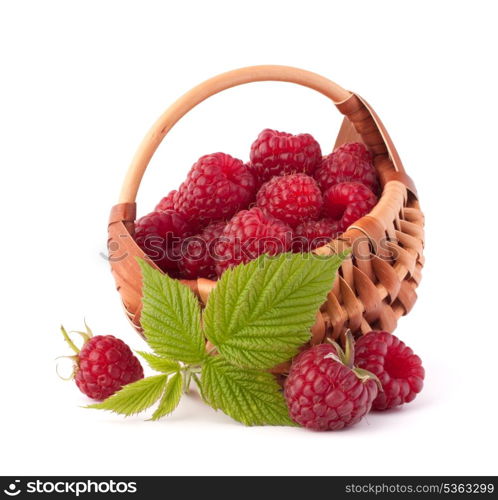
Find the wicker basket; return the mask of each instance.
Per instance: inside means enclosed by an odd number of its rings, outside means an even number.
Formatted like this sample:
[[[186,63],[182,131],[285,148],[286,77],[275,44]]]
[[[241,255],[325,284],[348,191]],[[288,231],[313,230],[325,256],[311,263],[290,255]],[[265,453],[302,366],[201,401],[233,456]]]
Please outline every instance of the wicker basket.
[[[312,332],[312,344],[321,343],[326,335],[336,339],[348,329],[357,334],[365,333],[373,329],[394,331],[399,317],[409,312],[416,301],[416,288],[420,281],[423,263],[424,217],[419,208],[415,186],[406,173],[390,138],[378,117],[365,100],[317,74],[295,68],[282,66],[256,66],[243,68],[222,74],[208,80],[183,95],[158,119],[142,142],[130,166],[124,182],[118,204],[112,207],[109,224],[109,252],[112,271],[126,311],[135,328],[140,332],[141,284],[140,270],[135,257],[147,258],[133,239],[137,191],[149,161],[164,137],[180,118],[205,99],[223,90],[239,85],[259,81],[277,81],[290,82],[311,88],[330,98],[345,117],[334,146],[349,142],[363,142],[373,154],[375,166],[381,181],[382,194],[378,203],[370,213],[359,220],[338,239],[315,251],[321,254],[329,254],[352,248],[352,258],[344,262],[334,286],[320,312]],[[205,302],[216,283],[206,279],[183,281]]]

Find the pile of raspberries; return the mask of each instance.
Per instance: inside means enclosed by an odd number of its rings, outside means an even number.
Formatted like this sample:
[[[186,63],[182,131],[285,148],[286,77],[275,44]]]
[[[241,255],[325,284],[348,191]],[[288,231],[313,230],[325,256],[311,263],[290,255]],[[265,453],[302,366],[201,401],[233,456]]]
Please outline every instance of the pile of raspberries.
[[[201,278],[216,279],[228,268],[254,259],[264,253],[272,256],[282,252],[309,252],[337,237],[374,207],[378,199],[380,188],[370,152],[360,143],[344,144],[329,155],[322,157],[320,145],[310,134],[294,135],[265,128],[251,146],[250,161],[246,163],[225,153],[216,153],[203,156],[191,168],[186,179],[177,190],[172,191],[158,203],[153,212],[137,220],[135,224],[135,240],[144,252],[166,273],[175,278],[192,279]]]

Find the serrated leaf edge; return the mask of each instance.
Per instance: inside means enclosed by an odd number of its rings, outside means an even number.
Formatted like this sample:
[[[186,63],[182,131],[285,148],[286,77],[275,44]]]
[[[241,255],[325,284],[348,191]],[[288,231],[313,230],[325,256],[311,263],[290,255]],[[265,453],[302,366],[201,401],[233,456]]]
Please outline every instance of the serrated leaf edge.
[[[209,404],[216,410],[220,410],[235,420],[248,426],[263,425],[296,426],[290,418],[285,401],[276,381],[270,373],[262,371],[245,369],[232,365],[219,355],[206,361],[203,367],[201,382],[204,395]],[[257,395],[263,391],[258,390],[253,391],[253,400],[259,400],[259,404],[267,404],[264,410],[260,409],[259,414],[255,413],[253,406],[254,402],[248,399],[246,391],[242,389],[237,394],[232,390],[232,386],[227,387],[231,392],[229,397],[221,385],[215,364],[226,363],[233,370],[245,375],[251,375],[255,384],[259,383],[273,390],[264,393],[267,399],[276,396],[282,400],[269,403]],[[275,407],[279,402],[286,415],[279,414]],[[219,392],[222,396],[215,396],[216,390],[208,385],[219,385]],[[268,377],[268,380],[261,381],[261,377]],[[242,403],[238,401],[237,397],[243,399]]]
[[[146,361],[150,368],[156,371],[166,374],[171,374],[177,372],[181,369],[181,365],[176,361],[163,357],[159,356],[143,351],[134,351],[138,354]]]
[[[124,386],[121,390],[117,392],[102,402],[89,405],[85,408],[107,410],[116,413],[128,416],[134,415],[146,410],[156,403],[161,396],[169,375],[162,374],[145,378]],[[138,388],[142,388],[142,391],[137,391]]]
[[[176,373],[170,377],[166,385],[160,402],[157,408],[154,412],[150,420],[155,421],[173,412],[179,404],[182,394],[182,380],[183,378],[181,373]]]
[[[332,287],[337,271],[346,255],[335,255],[322,258],[316,257],[320,265],[307,267],[307,262],[315,262],[303,258],[298,254],[282,254],[276,257],[262,256],[255,260],[226,271],[209,297],[203,317],[205,335],[230,362],[239,367],[258,369],[268,369],[293,357],[310,336],[310,330],[315,321],[316,312]],[[318,301],[310,290],[308,303],[302,303],[296,308],[294,303],[286,307],[285,300],[295,300],[300,288],[294,286],[296,293],[285,296],[278,302],[267,309],[266,316],[276,307],[282,310],[289,309],[294,315],[292,324],[278,325],[281,319],[275,320],[275,324],[268,324],[269,319],[259,310],[273,292],[274,283],[278,283],[279,289],[285,291],[291,281],[311,283],[314,277],[317,281],[313,288],[324,288],[322,297]],[[240,310],[247,306],[249,294],[254,293],[258,282],[265,289],[258,293],[258,299],[244,321],[244,325],[236,328]],[[265,329],[272,330],[272,335],[261,336],[259,342],[252,342],[255,331]],[[293,269],[282,283],[282,271],[288,261]],[[229,296],[233,287],[237,291],[235,303]],[[220,332],[227,332],[228,338],[220,338]],[[270,271],[269,281],[265,283],[266,277]],[[252,346],[248,345],[249,336]],[[321,267],[314,271],[314,267]],[[330,274],[324,271],[329,270]]]
[[[158,355],[189,363],[200,363],[206,355],[204,345],[204,337],[201,326],[201,313],[199,301],[191,290],[186,286],[151,267],[149,263],[137,257],[142,273],[142,309],[141,322],[147,343]],[[164,336],[164,331],[168,331],[167,342],[160,338]],[[161,297],[166,304],[161,304]]]

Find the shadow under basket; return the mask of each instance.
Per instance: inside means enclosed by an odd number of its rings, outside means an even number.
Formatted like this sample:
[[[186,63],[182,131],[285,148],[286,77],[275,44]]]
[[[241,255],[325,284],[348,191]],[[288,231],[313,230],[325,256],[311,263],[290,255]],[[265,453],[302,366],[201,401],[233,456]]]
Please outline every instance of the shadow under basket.
[[[118,204],[112,208],[108,228],[108,245],[111,268],[127,314],[136,330],[142,334],[140,323],[142,276],[135,257],[149,260],[133,239],[136,210],[136,196],[144,173],[151,158],[162,140],[178,120],[199,103],[214,94],[237,85],[261,81],[278,81],[294,83],[313,89],[330,98],[344,118],[334,147],[350,142],[363,142],[370,151],[381,183],[382,193],[378,203],[369,214],[359,220],[337,239],[316,250],[317,254],[328,255],[351,249],[351,257],[342,264],[333,288],[317,316],[317,320],[312,330],[311,344],[321,343],[327,337],[338,339],[349,329],[357,336],[376,329],[394,332],[398,318],[408,313],[416,301],[416,289],[420,281],[423,264],[424,217],[419,207],[415,185],[406,173],[391,139],[377,115],[364,99],[317,74],[291,67],[270,65],[242,68],[219,75],[204,82],[182,96],[156,122],[145,137],[130,166],[124,182]],[[205,303],[217,282],[201,278],[182,281]],[[275,373],[284,373],[287,366],[275,368]]]

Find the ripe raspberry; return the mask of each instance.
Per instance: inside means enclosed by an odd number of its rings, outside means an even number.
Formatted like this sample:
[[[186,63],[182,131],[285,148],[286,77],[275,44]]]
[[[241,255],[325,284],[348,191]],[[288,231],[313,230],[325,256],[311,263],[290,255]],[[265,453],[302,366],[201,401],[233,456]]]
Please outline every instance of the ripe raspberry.
[[[374,376],[353,367],[353,347],[345,349],[352,356],[347,356],[338,345],[322,344],[313,347],[303,352],[294,360],[284,387],[284,392],[291,418],[296,422],[305,427],[316,430],[337,430],[357,423],[370,411],[372,403],[378,393],[378,387]],[[347,340],[352,347],[353,340],[350,333]]]
[[[274,255],[290,250],[292,237],[292,230],[288,225],[257,207],[248,210],[244,210],[235,215],[228,223],[215,247],[217,264],[216,269],[219,276],[228,268],[254,259],[263,254]]]
[[[251,147],[250,158],[252,167],[256,173],[260,184],[269,180],[274,176],[293,173],[304,173],[311,176],[320,163],[321,159],[321,151],[320,146],[316,140],[309,134],[304,134],[294,135],[269,129],[266,129],[261,132],[256,140]]]
[[[188,279],[205,278],[214,280],[217,276],[215,268],[214,249],[216,244],[224,230],[226,223],[222,221],[212,223],[208,226],[199,234],[186,239],[182,245],[182,257],[179,265],[182,277]]]
[[[373,331],[357,339],[356,345],[356,362],[359,367],[366,369],[378,376],[383,388],[373,403],[373,409],[384,410],[412,401],[422,389],[425,372],[421,360],[413,351],[394,335],[384,331]]]
[[[81,350],[73,343],[65,329],[61,327],[62,332],[65,339],[76,354],[73,376],[80,391],[89,397],[96,400],[103,400],[120,390],[123,386],[136,381],[144,377],[143,369],[138,359],[124,342],[111,335],[101,336],[103,335],[94,336],[88,326],[86,333],[78,332],[84,337],[85,342]]]
[[[351,225],[370,211],[374,207],[377,202],[377,198],[373,192],[366,186],[358,182],[344,182],[333,186],[326,191],[324,195],[324,214],[333,220],[338,221],[340,230],[343,232]]]
[[[294,227],[304,221],[310,219],[317,219],[320,214],[323,205],[322,195],[316,181],[311,177],[305,174],[293,174],[273,178],[264,184],[257,194],[257,206],[265,210],[275,217]]]
[[[185,182],[181,185],[174,201],[175,209],[187,218],[187,220],[205,224],[212,221],[228,219],[239,210],[247,207],[254,199],[256,181],[250,168],[241,161],[223,153],[214,153],[200,158],[192,167]]]
[[[364,145],[360,143],[349,143],[341,146],[328,156],[324,158],[320,166],[315,173],[315,177],[320,187],[324,192],[332,186],[339,183],[346,182],[361,182],[377,194],[379,190],[377,174],[372,162],[372,157]]]
[[[161,199],[161,200],[156,206],[154,210],[155,212],[169,210],[174,210],[174,199],[176,195],[177,191],[176,190],[172,190],[168,195]]]
[[[338,237],[341,233],[338,222],[327,219],[322,219],[317,221],[306,221],[295,228],[293,242],[293,251],[298,252],[309,252],[326,244],[332,240]]]
[[[372,154],[368,150],[364,144],[356,142],[357,143],[346,143],[336,148],[335,152],[343,152],[355,156],[364,161],[372,162]]]
[[[174,275],[178,268],[178,262],[180,258],[178,249],[182,239],[191,234],[191,227],[181,215],[171,210],[159,212],[153,212],[137,220],[135,224],[135,240],[140,247],[159,268],[164,271]]]

